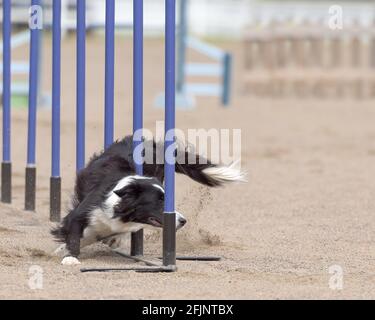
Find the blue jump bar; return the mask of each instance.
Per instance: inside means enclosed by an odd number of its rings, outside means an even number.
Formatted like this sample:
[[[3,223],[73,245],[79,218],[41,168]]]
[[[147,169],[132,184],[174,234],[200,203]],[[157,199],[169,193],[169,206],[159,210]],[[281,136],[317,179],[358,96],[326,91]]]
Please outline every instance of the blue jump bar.
[[[60,143],[60,131],[61,87],[61,0],[53,0],[53,55],[52,78],[52,177],[60,177],[60,152],[61,148]]]
[[[211,58],[218,61],[222,61],[226,53],[222,50],[204,42],[198,39],[192,37],[188,37],[186,41],[187,41],[187,46],[197,51],[198,52]]]
[[[176,0],[166,0],[166,39],[165,52],[166,56],[165,67],[165,95],[166,99],[165,114],[165,131],[166,135],[165,140],[165,147],[166,151],[174,145],[175,141],[175,94],[176,90],[175,79],[175,68],[176,58],[175,49],[176,41],[175,37],[176,17]],[[165,210],[166,214],[175,212],[175,160],[174,156],[168,156],[168,152],[166,152],[165,167]]]
[[[29,30],[22,32],[12,35],[11,40],[11,48],[13,49],[23,45],[28,42],[30,37]],[[3,51],[3,47],[1,43],[0,45],[0,53],[1,55]]]
[[[28,74],[29,72],[29,64],[27,63],[13,63],[11,66],[11,74]],[[3,67],[4,66],[0,65],[0,72],[2,75],[3,71]],[[1,92],[2,94],[2,91]]]
[[[2,28],[3,36],[3,87],[2,91],[3,117],[3,162],[7,163],[11,162],[11,0],[3,0],[3,30]]]
[[[219,77],[223,76],[224,72],[222,64],[214,63],[190,63],[185,66],[184,64],[185,72],[186,74],[190,76],[194,76],[213,77]]]
[[[31,167],[35,166],[36,160],[36,124],[38,95],[39,73],[40,36],[41,31],[36,25],[35,28],[31,28],[30,32],[31,36],[30,43],[30,61],[29,84],[29,102],[28,125],[28,138],[27,161],[27,166]],[[40,6],[40,0],[32,0],[31,3],[32,6]],[[32,15],[38,13],[31,13]]]
[[[79,171],[84,168],[85,162],[85,104],[86,82],[86,0],[77,0],[77,86],[76,90],[77,100],[77,110],[76,129],[77,133],[76,150],[76,169]]]
[[[133,126],[134,148],[135,149],[142,144],[143,115],[143,0],[134,0],[133,3],[134,35],[133,40],[134,40],[133,49],[134,62],[133,81]],[[139,176],[143,174],[143,170],[142,159],[135,157],[135,162],[136,172]]]
[[[105,148],[107,148],[113,143],[114,137],[114,84],[115,52],[114,54],[115,46],[115,0],[107,0],[106,3],[105,36]]]

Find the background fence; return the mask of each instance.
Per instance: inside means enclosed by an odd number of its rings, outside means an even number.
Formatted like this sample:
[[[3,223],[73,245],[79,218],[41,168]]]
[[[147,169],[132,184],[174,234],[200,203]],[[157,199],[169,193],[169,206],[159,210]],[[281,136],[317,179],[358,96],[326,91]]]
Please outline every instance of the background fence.
[[[261,96],[283,96],[348,97],[369,98],[375,96],[375,27],[373,23],[367,26],[354,22],[351,27],[340,30],[331,30],[322,20],[315,23],[304,22],[297,26],[293,26],[273,20],[267,27],[259,28],[249,28],[244,37],[244,48],[246,72],[245,76],[246,92]]]

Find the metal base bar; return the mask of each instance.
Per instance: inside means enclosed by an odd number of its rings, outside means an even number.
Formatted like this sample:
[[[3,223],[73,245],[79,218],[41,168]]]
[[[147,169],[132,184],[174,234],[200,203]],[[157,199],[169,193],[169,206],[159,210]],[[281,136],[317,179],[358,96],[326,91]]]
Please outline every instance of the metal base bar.
[[[61,177],[51,177],[50,182],[50,221],[55,222],[60,222],[61,218]]]
[[[163,266],[176,266],[176,213],[164,213],[163,232]]]
[[[85,268],[81,269],[81,273],[94,272],[110,272],[129,271],[133,271],[141,273],[154,273],[165,272],[169,273],[177,271],[177,267],[173,265],[167,266],[162,266],[156,262],[152,262],[142,258],[134,256],[129,255],[119,250],[114,250],[115,253],[125,258],[133,260],[137,262],[143,263],[147,266],[139,267],[134,267],[112,268]]]
[[[140,273],[171,273],[176,271],[176,268],[174,268],[170,266],[167,267],[163,266],[148,266],[144,267],[137,267],[117,268],[84,268],[80,270],[82,273],[95,272],[113,272],[128,271],[132,271]]]
[[[1,202],[6,203],[10,204],[12,199],[12,164],[9,162],[3,162],[1,168]]]
[[[178,256],[177,255],[176,260],[181,261],[190,261],[203,262],[205,261],[210,262],[221,261],[222,259],[221,257],[215,256]],[[159,257],[159,259],[164,259],[161,257]]]
[[[36,187],[36,167],[27,167],[26,169],[25,190],[25,210],[28,211],[35,211],[35,207]]]
[[[125,258],[131,259],[137,262],[143,263],[147,266],[143,267],[135,267],[113,268],[84,268],[80,270],[82,273],[95,272],[113,272],[130,271],[134,271],[140,273],[169,273],[178,271],[176,265],[162,266],[156,263],[139,257],[131,256],[118,250],[114,250],[115,253]],[[217,261],[221,261],[221,257],[211,256],[177,256],[175,260],[186,261],[194,261],[198,262],[203,261],[211,261],[209,262]],[[163,259],[161,256],[157,259]]]
[[[147,266],[161,266],[158,263],[149,261],[138,256],[132,256],[127,254],[123,252],[118,250],[114,250],[115,253],[125,258],[131,259],[137,262],[141,262],[145,264]]]
[[[143,230],[141,230],[139,231],[131,234],[131,256],[143,256],[143,242],[144,234]]]

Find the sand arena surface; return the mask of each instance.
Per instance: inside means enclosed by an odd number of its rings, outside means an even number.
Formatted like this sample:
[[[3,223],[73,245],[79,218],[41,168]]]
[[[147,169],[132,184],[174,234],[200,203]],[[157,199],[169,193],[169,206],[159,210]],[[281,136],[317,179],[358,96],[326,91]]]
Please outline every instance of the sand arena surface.
[[[242,128],[242,154],[243,168],[249,172],[249,182],[216,190],[202,187],[184,177],[177,177],[177,208],[187,216],[188,224],[178,235],[178,254],[195,254],[222,255],[223,261],[211,263],[179,262],[179,272],[171,274],[142,274],[132,273],[81,274],[78,267],[63,267],[52,253],[56,246],[48,232],[52,225],[48,222],[50,158],[50,110],[40,110],[38,117],[38,180],[37,213],[22,212],[24,196],[24,170],[26,155],[26,110],[14,110],[13,116],[14,202],[12,206],[0,204],[0,298],[35,299],[143,299],[152,298],[157,299],[330,298],[375,298],[374,210],[375,170],[375,110],[373,102],[345,101],[255,100],[241,93],[241,46],[232,44],[221,44],[234,51],[236,62],[234,102],[230,109],[220,108],[216,99],[199,99],[197,109],[191,112],[179,111],[177,125],[184,130],[191,128]],[[63,204],[67,207],[73,186],[75,161],[74,143],[75,123],[75,60],[74,37],[69,37],[63,42],[62,157],[63,187]],[[91,35],[88,45],[87,124],[87,156],[102,148],[104,86],[102,82],[104,71],[103,38]],[[119,38],[116,56],[116,138],[131,133],[131,108],[131,40]],[[154,98],[163,88],[163,41],[146,40],[145,47],[145,127],[154,130],[156,120],[163,120],[163,112],[152,107]],[[120,266],[133,263],[117,256],[103,245],[95,245],[83,250],[81,258],[84,267]],[[339,264],[344,270],[344,287],[342,291],[330,290],[328,267]],[[44,269],[43,290],[29,290],[29,268],[34,264]],[[159,256],[161,248],[160,232],[148,232],[145,243],[146,255]],[[49,51],[51,47],[50,39],[46,39],[44,88],[48,90],[51,86]]]

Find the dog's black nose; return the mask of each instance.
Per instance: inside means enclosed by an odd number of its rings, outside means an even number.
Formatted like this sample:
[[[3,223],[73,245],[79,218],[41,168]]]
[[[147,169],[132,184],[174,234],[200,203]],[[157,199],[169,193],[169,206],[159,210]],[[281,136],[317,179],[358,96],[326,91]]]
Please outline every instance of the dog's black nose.
[[[181,224],[181,227],[185,225],[187,222],[187,220],[185,218],[181,217],[178,219],[180,226]]]

